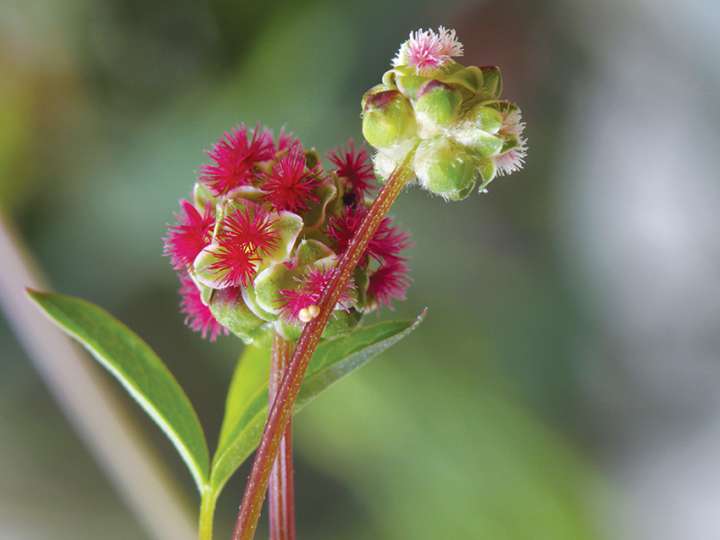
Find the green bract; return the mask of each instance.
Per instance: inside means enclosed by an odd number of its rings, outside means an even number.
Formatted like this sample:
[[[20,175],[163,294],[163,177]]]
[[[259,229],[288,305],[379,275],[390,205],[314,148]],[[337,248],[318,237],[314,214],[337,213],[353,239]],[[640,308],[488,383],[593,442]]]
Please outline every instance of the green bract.
[[[376,173],[382,178],[387,178],[409,152],[416,148],[414,171],[422,187],[449,200],[459,200],[468,196],[476,185],[485,186],[498,174],[519,168],[518,164],[504,169],[500,158],[506,155],[522,164],[525,148],[518,108],[515,104],[501,99],[502,79],[499,68],[468,66],[449,60],[436,69],[417,70],[405,65],[396,66],[383,75],[381,84],[368,91],[362,101],[364,114],[363,133],[366,139],[377,151],[374,159]],[[417,126],[414,131],[407,126]]]

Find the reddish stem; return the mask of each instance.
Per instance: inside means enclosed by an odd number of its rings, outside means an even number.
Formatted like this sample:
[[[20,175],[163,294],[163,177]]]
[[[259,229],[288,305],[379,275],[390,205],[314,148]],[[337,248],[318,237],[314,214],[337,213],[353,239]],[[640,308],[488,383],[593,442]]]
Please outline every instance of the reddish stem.
[[[394,171],[379,193],[339,262],[332,279],[320,299],[318,316],[306,324],[300,337],[289,365],[286,370],[272,406],[246,487],[232,539],[237,540],[252,540],[257,526],[272,466],[285,430],[291,418],[294,404],[299,393],[305,372],[331,314],[370,240],[379,227],[381,221],[413,174],[408,165],[414,154],[413,150]]]
[[[268,491],[269,540],[295,540],[295,511],[292,431],[292,419],[290,419],[280,442],[278,453],[273,465],[269,480]],[[292,356],[293,346],[276,333],[273,340],[269,386],[269,404],[272,406],[286,368]]]

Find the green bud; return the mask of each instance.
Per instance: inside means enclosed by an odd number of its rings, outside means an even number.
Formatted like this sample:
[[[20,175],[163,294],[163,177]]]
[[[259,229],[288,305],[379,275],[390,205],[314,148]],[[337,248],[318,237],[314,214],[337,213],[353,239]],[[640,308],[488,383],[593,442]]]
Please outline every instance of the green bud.
[[[394,79],[394,74],[393,76],[393,81],[391,85],[382,84],[378,84],[372,87],[364,93],[361,99],[361,110],[365,110],[366,105],[369,98],[374,95],[386,91],[391,90],[395,90]]]
[[[231,293],[227,290],[221,290],[214,293],[209,306],[213,315],[220,323],[231,331],[235,335],[239,337],[247,344],[252,343],[258,335],[262,333],[265,321],[257,317],[245,304],[242,298],[236,293]]]
[[[440,137],[424,141],[418,147],[414,161],[414,168],[420,184],[427,190],[448,200],[459,200],[468,196],[474,187],[479,174],[477,168],[477,159],[462,146],[448,139]]]
[[[417,129],[414,112],[408,99],[396,90],[388,90],[370,95],[365,102],[362,128],[363,134],[368,143],[377,148],[388,148],[415,136]]]
[[[464,117],[471,122],[484,131],[491,134],[497,134],[502,126],[503,116],[496,108],[480,105],[476,105]]]
[[[436,132],[441,128],[447,127],[455,122],[459,115],[462,99],[460,92],[441,82],[433,80],[427,82],[419,89],[414,106],[417,120],[421,128],[421,132],[430,133]]]
[[[502,150],[504,142],[502,138],[488,133],[471,125],[466,124],[461,127],[453,130],[451,134],[453,139],[474,153],[478,154],[481,158],[496,155]]]

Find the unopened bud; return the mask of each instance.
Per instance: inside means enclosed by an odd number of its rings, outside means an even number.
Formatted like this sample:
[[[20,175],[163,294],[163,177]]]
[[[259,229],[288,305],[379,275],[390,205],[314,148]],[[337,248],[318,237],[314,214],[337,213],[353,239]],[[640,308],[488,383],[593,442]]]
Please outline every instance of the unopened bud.
[[[415,155],[414,164],[415,171],[422,187],[433,193],[441,196],[447,200],[460,200],[465,198],[472,192],[479,174],[477,168],[478,160],[462,146],[441,136],[434,139],[423,141],[419,146]]]
[[[377,148],[388,148],[416,136],[417,129],[414,112],[408,99],[396,90],[386,90],[368,96],[365,102],[362,129],[365,139],[373,146]]]
[[[418,123],[423,133],[431,133],[454,123],[458,117],[462,101],[462,97],[459,91],[437,80],[430,80],[419,89],[414,106]]]

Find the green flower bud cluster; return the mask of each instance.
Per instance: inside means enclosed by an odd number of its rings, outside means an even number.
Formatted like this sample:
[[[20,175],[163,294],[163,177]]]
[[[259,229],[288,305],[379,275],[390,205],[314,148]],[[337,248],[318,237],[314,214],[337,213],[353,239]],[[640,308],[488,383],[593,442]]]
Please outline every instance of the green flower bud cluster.
[[[362,99],[363,136],[377,151],[374,159],[376,172],[382,178],[387,178],[409,152],[415,149],[413,168],[420,185],[425,189],[448,200],[463,200],[478,186],[483,189],[498,175],[512,172],[522,166],[526,149],[519,109],[514,103],[501,99],[502,79],[499,68],[466,66],[450,60],[434,69],[419,70],[406,65],[398,65],[385,73],[380,84],[367,91]]]

